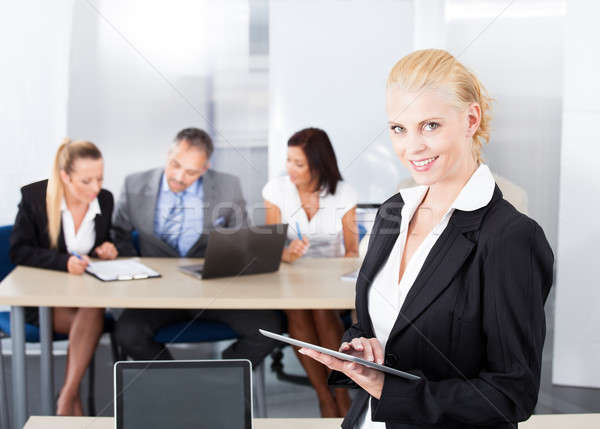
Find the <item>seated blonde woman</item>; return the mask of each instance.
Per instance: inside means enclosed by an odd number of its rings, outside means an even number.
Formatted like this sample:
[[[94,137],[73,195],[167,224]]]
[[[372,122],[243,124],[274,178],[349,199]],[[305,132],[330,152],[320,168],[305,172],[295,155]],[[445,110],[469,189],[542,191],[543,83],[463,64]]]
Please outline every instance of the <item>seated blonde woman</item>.
[[[103,161],[101,152],[93,143],[84,141],[71,142],[67,140],[57,149],[51,178],[24,186],[21,190],[22,196],[11,237],[10,256],[14,264],[65,271],[74,275],[82,275],[89,263],[88,255],[104,259],[115,259],[118,251],[110,241],[109,235],[113,206],[113,196],[109,191],[102,189],[103,177]],[[55,332],[68,335],[69,341],[65,381],[58,398],[57,415],[83,415],[82,405],[79,395],[79,386],[92,357],[103,330],[104,308],[55,308],[53,312],[53,328]],[[36,308],[26,308],[26,323],[38,325],[38,312]]]

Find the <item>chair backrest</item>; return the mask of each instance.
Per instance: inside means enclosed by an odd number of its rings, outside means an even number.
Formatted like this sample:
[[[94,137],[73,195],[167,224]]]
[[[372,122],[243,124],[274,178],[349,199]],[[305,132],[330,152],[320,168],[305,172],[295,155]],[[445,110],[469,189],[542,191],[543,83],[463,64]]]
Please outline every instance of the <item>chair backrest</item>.
[[[10,273],[15,266],[11,261],[9,254],[10,242],[10,237],[12,232],[13,226],[11,225],[7,225],[3,226],[0,226],[0,281]]]
[[[367,231],[366,227],[361,223],[358,223],[358,224],[359,242],[360,243],[364,237],[366,235]]]

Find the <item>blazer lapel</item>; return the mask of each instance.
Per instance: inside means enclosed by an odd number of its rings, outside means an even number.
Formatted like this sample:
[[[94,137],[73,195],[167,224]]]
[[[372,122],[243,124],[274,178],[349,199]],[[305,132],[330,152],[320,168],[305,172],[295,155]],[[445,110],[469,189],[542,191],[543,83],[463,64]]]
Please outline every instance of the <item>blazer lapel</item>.
[[[191,257],[197,257],[197,254],[200,248],[206,247],[209,231],[213,229],[212,220],[212,206],[217,200],[216,184],[212,170],[208,170],[202,177],[203,207],[202,233],[200,235],[198,239],[192,246],[184,256]]]
[[[475,246],[475,243],[466,238],[454,224],[450,222],[431,250],[422,268],[407,295],[391,333],[390,338],[400,333],[420,315],[449,285],[452,279],[460,269]]]
[[[203,234],[207,234],[212,228],[212,207],[216,204],[217,198],[216,182],[214,179],[214,175],[212,170],[208,170],[203,176],[202,180],[203,194]],[[195,247],[201,239],[199,239],[193,247]]]
[[[464,264],[476,246],[476,234],[469,234],[479,229],[483,218],[493,203],[503,196],[496,185],[492,199],[489,204],[475,211],[465,211],[455,210],[446,228],[431,250],[405,300],[390,335],[389,339],[399,334],[427,309],[431,304],[450,284],[454,277]]]
[[[363,317],[368,320],[363,329],[371,329],[364,334],[374,335],[372,323],[368,311],[368,292],[374,279],[388,258],[400,232],[401,222],[401,211],[404,203],[399,192],[387,202],[382,205],[377,217],[376,223],[373,227],[373,231],[369,249],[359,272],[357,279],[356,308],[359,314],[359,319]]]
[[[154,231],[154,221],[157,201],[163,170],[159,168],[153,171],[148,181],[142,189],[141,194],[133,206],[141,214],[139,223],[141,232],[143,232],[149,235],[153,235]]]
[[[154,235],[154,224],[156,212],[156,208],[162,177],[164,170],[161,168],[157,168],[150,173],[147,183],[142,187],[139,197],[134,199],[132,205],[140,215],[138,224],[139,228],[138,232],[140,239],[140,243],[144,241],[150,242],[155,246],[162,249],[163,254],[174,257],[179,257],[177,251],[159,238]]]
[[[105,212],[106,207],[100,206],[100,213],[96,215],[94,219],[95,233],[96,238],[95,239],[95,248],[103,243],[105,237],[107,237],[107,230],[109,222],[108,223],[108,218],[111,214]]]
[[[95,219],[94,217],[95,237],[95,243],[94,247],[96,247],[102,244],[102,238],[105,237],[105,222],[103,222],[103,216],[101,212],[100,214],[96,214]]]

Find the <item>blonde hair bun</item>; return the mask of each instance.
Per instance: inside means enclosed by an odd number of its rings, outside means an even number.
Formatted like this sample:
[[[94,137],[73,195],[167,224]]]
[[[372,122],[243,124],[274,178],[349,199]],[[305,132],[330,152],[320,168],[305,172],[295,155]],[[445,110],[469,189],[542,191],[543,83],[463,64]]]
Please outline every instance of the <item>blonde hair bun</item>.
[[[459,108],[463,108],[474,102],[479,104],[481,111],[481,122],[473,137],[473,155],[478,163],[483,161],[481,150],[484,142],[488,143],[490,138],[491,104],[493,100],[488,96],[487,91],[479,79],[452,55],[447,51],[439,49],[426,49],[415,51],[399,60],[393,67],[389,74],[387,81],[387,87],[398,85],[407,90],[417,92],[425,90],[434,89],[445,91],[452,97]]]

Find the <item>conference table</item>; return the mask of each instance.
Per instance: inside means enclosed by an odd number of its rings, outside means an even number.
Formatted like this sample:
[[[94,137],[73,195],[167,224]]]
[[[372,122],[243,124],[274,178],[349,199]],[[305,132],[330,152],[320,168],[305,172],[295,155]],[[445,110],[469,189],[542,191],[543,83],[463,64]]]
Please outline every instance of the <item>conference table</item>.
[[[64,272],[21,266],[16,267],[0,284],[0,305],[11,305],[12,374],[13,380],[13,403],[15,427],[22,428],[27,419],[24,306],[40,307],[40,332],[41,354],[40,361],[42,412],[46,415],[54,415],[52,368],[52,307],[160,308],[171,309],[354,309],[354,283],[342,280],[340,276],[357,269],[360,263],[357,258],[302,258],[291,264],[281,264],[279,271],[272,273],[213,279],[199,279],[180,272],[178,266],[201,263],[201,259],[145,258],[135,258],[162,275],[158,278],[125,281],[103,282],[90,275],[71,275]]]
[[[561,414],[559,415],[535,415],[525,422],[519,424],[519,429],[596,429],[600,427],[600,414]],[[24,429],[114,429],[115,425],[113,417],[40,417],[34,416],[29,419]],[[253,429],[302,429],[306,428],[317,429],[339,429],[342,419],[333,418],[329,419],[314,419],[290,418],[288,419],[253,419]]]

